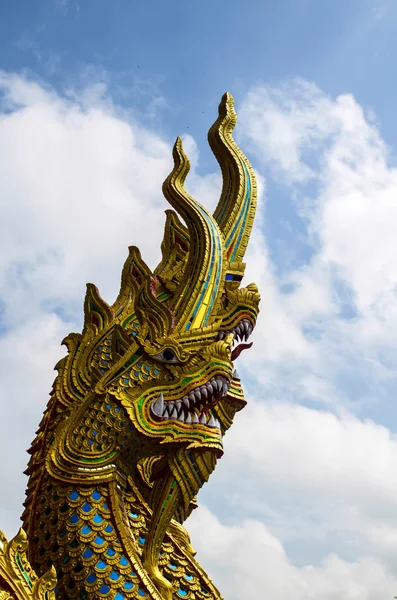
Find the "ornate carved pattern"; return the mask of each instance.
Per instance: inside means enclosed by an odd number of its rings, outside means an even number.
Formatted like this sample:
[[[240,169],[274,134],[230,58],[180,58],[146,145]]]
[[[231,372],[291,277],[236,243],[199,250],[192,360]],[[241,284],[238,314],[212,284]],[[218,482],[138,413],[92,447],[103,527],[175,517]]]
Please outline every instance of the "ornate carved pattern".
[[[112,307],[105,302],[94,285],[88,283],[84,309],[84,327],[81,334],[70,334],[64,341],[69,354],[56,365],[58,372],[48,405],[30,451],[29,478],[23,520],[29,541],[29,562],[26,536],[22,530],[10,543],[0,537],[0,600],[29,598],[94,600],[100,598],[123,600],[130,598],[153,600],[221,600],[220,593],[200,566],[183,523],[197,505],[197,493],[210,476],[223,452],[223,437],[246,400],[233,362],[246,347],[258,315],[259,293],[255,284],[240,288],[245,266],[243,259],[253,223],[256,204],[256,182],[250,164],[233,140],[232,131],[236,121],[232,96],[225,94],[219,108],[219,116],[209,133],[209,141],[223,172],[223,190],[214,216],[185,191],[184,182],[190,167],[179,137],[174,147],[174,167],[162,189],[173,210],[168,209],[160,264],[152,273],[136,247],[131,247],[123,269],[119,294]]]

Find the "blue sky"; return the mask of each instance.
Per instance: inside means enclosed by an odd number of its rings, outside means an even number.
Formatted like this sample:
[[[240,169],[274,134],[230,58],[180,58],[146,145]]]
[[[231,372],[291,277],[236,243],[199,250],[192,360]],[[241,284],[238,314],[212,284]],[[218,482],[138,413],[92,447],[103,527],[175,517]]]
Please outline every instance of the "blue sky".
[[[189,191],[209,208],[216,206],[221,176],[205,139],[224,91],[233,93],[239,118],[235,136],[257,171],[260,193],[257,219],[247,257],[247,280],[258,281],[263,299],[252,351],[241,356],[238,366],[250,401],[225,439],[225,454],[210,482],[200,494],[200,507],[187,523],[200,558],[228,600],[257,597],[306,599],[383,600],[397,594],[397,413],[395,400],[397,389],[397,134],[395,73],[397,4],[391,0],[263,0],[195,2],[73,0],[19,1],[0,2],[0,294],[0,397],[4,399],[0,449],[11,458],[0,465],[0,476],[8,493],[0,502],[0,526],[9,536],[17,530],[24,495],[26,451],[45,405],[64,335],[81,328],[85,282],[93,281],[109,302],[116,296],[128,245],[137,244],[151,267],[158,261],[166,206],[160,187],[171,166],[171,145],[180,134],[193,165],[187,184]]]

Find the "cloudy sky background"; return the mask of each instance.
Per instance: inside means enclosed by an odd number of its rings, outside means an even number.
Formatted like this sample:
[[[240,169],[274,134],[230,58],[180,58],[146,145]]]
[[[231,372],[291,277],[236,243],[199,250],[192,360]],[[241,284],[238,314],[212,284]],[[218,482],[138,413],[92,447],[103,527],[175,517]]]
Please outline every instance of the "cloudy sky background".
[[[263,299],[252,350],[237,361],[250,402],[225,439],[225,454],[211,480],[200,494],[200,507],[187,523],[201,561],[228,600],[267,598],[271,600],[388,600],[397,594],[397,135],[395,70],[397,5],[394,0],[223,0],[186,3],[181,0],[143,2],[92,0],[1,0],[0,5],[0,389],[2,415],[0,423],[0,527],[10,536],[17,531],[23,501],[28,447],[45,406],[54,374],[52,368],[64,352],[59,343],[68,332],[81,330],[85,282],[94,282],[109,303],[115,298],[128,245],[137,244],[152,268],[159,261],[165,205],[160,186],[171,168],[171,146],[180,133],[193,166],[186,187],[207,207],[214,207],[222,185],[218,167],[206,144],[206,132],[216,117],[219,100],[226,89],[234,95],[239,118],[236,137],[257,171],[261,191],[256,228],[248,251],[246,283],[257,281]]]

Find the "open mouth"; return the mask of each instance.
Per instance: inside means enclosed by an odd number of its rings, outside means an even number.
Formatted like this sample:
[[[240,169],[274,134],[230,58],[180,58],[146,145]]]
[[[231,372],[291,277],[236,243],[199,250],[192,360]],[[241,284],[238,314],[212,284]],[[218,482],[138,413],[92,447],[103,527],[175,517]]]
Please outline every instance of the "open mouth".
[[[233,346],[231,358],[232,361],[236,360],[243,350],[250,348],[252,346],[252,342],[250,343],[244,343],[238,344],[238,341],[242,341],[247,342],[252,332],[254,327],[248,319],[242,319],[236,327],[230,330],[224,331],[219,331],[217,339],[221,340],[231,333],[235,334],[234,335]]]
[[[212,414],[211,408],[215,407],[219,400],[227,395],[230,383],[223,376],[217,376],[212,378],[209,382],[193,390],[181,399],[173,401],[165,401],[162,394],[152,403],[151,408],[154,415],[157,419],[166,420],[174,419],[187,424],[198,424],[205,425],[212,428],[220,428],[219,420]]]

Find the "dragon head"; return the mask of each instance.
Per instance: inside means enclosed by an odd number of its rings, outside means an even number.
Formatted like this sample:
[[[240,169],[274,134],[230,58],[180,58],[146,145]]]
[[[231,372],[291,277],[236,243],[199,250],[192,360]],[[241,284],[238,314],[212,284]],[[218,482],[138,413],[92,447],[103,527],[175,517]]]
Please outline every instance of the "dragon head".
[[[168,521],[164,516],[169,480],[179,491],[168,515],[183,522],[194,506],[196,492],[208,478],[222,452],[222,438],[232,422],[235,413],[245,405],[240,379],[233,363],[242,350],[250,346],[248,339],[255,326],[260,298],[255,284],[240,288],[245,266],[243,259],[253,224],[256,205],[256,182],[250,163],[233,140],[232,133],[236,120],[232,96],[225,94],[219,107],[219,117],[209,131],[209,143],[222,169],[223,187],[219,202],[213,216],[185,191],[184,182],[190,167],[179,137],[173,149],[174,167],[163,186],[164,195],[174,210],[168,210],[162,247],[162,260],[153,273],[143,261],[137,248],[132,246],[123,270],[120,293],[112,307],[102,300],[95,286],[88,284],[85,302],[85,322],[82,334],[72,334],[65,339],[70,354],[58,364],[59,375],[55,384],[57,397],[70,411],[66,420],[59,411],[59,424],[48,466],[53,475],[66,480],[77,477],[82,482],[89,478],[103,481],[121,472],[140,480],[141,488],[159,522]]]

